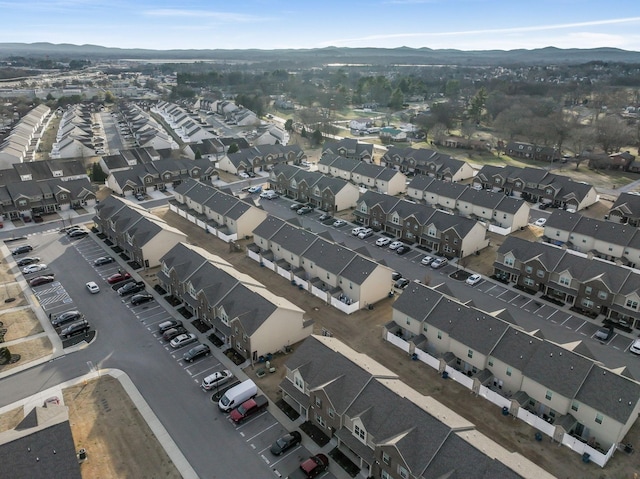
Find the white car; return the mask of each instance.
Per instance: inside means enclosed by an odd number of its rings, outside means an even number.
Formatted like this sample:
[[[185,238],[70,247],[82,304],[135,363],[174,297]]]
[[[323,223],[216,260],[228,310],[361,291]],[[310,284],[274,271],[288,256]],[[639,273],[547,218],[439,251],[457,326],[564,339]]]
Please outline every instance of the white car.
[[[204,378],[201,384],[201,388],[207,391],[220,386],[227,382],[227,381],[233,377],[233,374],[228,370],[224,370],[222,371],[218,371]]]
[[[482,276],[479,274],[473,274],[467,278],[465,282],[470,285],[475,285],[482,281]]]
[[[378,239],[377,239],[375,243],[378,246],[384,246],[388,245],[391,241],[391,239],[386,237],[382,237]]]
[[[435,258],[427,255],[428,256],[423,257],[421,261],[421,264],[424,265],[429,265],[433,262]]]
[[[197,340],[196,335],[192,333],[187,334],[182,334],[172,339],[170,343],[171,347],[176,348],[189,344]]]
[[[636,339],[632,344],[629,349],[630,352],[637,355],[640,355],[640,339]]]
[[[369,237],[373,235],[373,230],[370,228],[365,228],[365,229],[361,231],[358,235],[358,236],[360,239],[364,239]]]
[[[278,197],[278,194],[273,190],[266,190],[259,194],[260,198],[267,199],[273,199]]]
[[[47,268],[47,265],[43,263],[39,263],[41,264],[33,264],[23,268],[23,274],[29,274],[33,273],[38,272]]]
[[[542,227],[546,224],[546,218],[539,218],[533,223],[535,226]]]
[[[363,231],[367,229],[366,227],[356,227],[351,230],[352,235],[357,236]]]
[[[250,177],[246,172],[242,171],[243,172],[238,173],[238,177],[239,176],[242,178],[250,178]]]
[[[341,219],[339,219],[335,221],[334,220],[333,227],[338,227],[342,226],[346,224],[346,221]]]
[[[86,283],[86,286],[90,293],[95,294],[99,292],[100,290],[99,286],[93,281],[91,281]]]
[[[389,249],[392,250],[396,250],[401,246],[403,246],[403,243],[400,241],[395,241],[390,244],[389,245]]]

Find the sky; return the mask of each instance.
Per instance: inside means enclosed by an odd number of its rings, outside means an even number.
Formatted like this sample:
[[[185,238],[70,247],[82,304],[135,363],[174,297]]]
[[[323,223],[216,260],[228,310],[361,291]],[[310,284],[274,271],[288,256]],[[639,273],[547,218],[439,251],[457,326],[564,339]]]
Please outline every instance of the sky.
[[[585,48],[612,47],[640,52],[640,2],[633,0],[320,0],[240,0],[236,1],[204,0],[167,1],[139,0],[0,0],[0,42],[32,43],[37,42],[91,44],[109,47],[157,49],[271,49],[341,47],[426,47],[434,49],[489,50],[535,49],[550,46],[561,48]]]

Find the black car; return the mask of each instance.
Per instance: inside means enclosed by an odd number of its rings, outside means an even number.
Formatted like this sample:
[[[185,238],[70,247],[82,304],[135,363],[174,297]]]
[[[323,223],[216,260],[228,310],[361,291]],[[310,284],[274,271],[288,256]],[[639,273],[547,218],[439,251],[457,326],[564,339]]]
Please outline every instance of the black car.
[[[33,250],[33,247],[30,245],[21,245],[23,246],[19,246],[12,250],[12,255],[18,255],[23,254],[29,252]]]
[[[158,333],[162,334],[168,330],[174,328],[178,328],[176,327],[182,326],[182,322],[179,320],[175,320],[171,319],[173,320],[168,320],[163,322],[159,324],[159,328]]]
[[[41,262],[39,257],[24,257],[17,261],[17,266],[27,266],[31,264],[37,263]]]
[[[144,282],[130,282],[119,288],[116,292],[121,296],[126,296],[137,293],[144,290],[145,286]]]
[[[297,210],[297,214],[302,215],[307,214],[313,211],[313,207],[307,205],[302,207]]]
[[[132,296],[130,303],[135,306],[154,300],[154,298],[151,294],[147,293],[142,293],[144,294],[136,294]]]
[[[403,289],[407,287],[410,283],[410,280],[409,280],[405,278],[399,278],[394,285],[395,288],[399,289]]]
[[[55,317],[51,321],[52,325],[55,327],[61,326],[67,323],[81,319],[83,317],[82,313],[77,310],[70,310],[72,311],[67,311]]]
[[[210,347],[205,344],[198,344],[191,348],[183,354],[183,359],[188,362],[192,362],[196,359],[203,356],[208,356],[210,353]]]
[[[82,318],[82,320],[75,322],[63,329],[60,333],[62,337],[67,338],[80,333],[88,331],[90,327],[88,321]]]
[[[105,257],[101,257],[97,258],[94,262],[94,266],[100,266],[104,265],[109,264],[115,261],[114,257],[106,256]]]
[[[400,272],[394,271],[391,277],[394,282],[402,278],[402,276]]]
[[[396,249],[396,253],[399,255],[403,255],[409,252],[412,249],[408,246],[401,246]]]
[[[301,443],[301,434],[297,431],[293,431],[277,439],[272,445],[270,449],[271,453],[277,456],[294,447]]]
[[[182,326],[178,326],[169,329],[163,332],[162,336],[165,341],[170,341],[174,338],[182,334],[185,334],[189,332]]]

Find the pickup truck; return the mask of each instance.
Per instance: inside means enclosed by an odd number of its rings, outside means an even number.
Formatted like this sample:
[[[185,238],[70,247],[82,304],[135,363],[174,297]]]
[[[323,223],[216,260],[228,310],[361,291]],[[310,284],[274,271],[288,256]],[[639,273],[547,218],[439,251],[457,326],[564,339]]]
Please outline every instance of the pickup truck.
[[[329,461],[326,455],[322,454],[318,454],[307,459],[300,464],[299,468],[295,470],[287,476],[287,479],[309,479],[314,478],[323,472],[328,468]]]
[[[259,395],[254,398],[247,400],[238,407],[230,412],[230,416],[232,421],[239,424],[251,416],[266,408],[268,405],[268,400],[265,396]]]

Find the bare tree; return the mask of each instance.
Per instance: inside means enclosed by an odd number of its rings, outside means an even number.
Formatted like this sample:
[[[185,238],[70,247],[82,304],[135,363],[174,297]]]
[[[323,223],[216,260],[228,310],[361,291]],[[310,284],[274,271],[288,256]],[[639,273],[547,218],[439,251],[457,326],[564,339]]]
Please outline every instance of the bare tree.
[[[619,151],[622,147],[633,143],[634,133],[624,120],[616,116],[610,115],[596,121],[595,128],[596,143],[607,153],[611,153]]]

